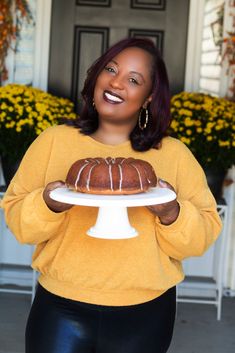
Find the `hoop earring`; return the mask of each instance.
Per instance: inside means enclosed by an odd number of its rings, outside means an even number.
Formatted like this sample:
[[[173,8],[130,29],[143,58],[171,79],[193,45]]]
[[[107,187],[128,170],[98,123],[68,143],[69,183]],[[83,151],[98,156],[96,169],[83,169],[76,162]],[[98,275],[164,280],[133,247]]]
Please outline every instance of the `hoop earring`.
[[[149,113],[147,107],[146,109],[142,108],[139,114],[138,124],[140,129],[143,130],[147,127],[147,125],[149,118]],[[141,117],[142,119],[142,113],[144,109],[145,111],[145,121],[143,125],[142,124]]]
[[[94,99],[93,97],[92,106],[95,111],[96,109]]]

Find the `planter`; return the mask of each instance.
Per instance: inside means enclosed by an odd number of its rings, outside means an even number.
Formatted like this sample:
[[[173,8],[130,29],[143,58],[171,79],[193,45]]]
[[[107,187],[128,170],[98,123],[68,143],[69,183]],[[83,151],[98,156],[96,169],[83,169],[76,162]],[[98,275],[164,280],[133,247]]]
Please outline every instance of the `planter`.
[[[223,183],[226,175],[226,171],[222,170],[221,171],[217,171],[210,169],[204,169],[208,184],[209,187],[217,203],[221,203],[223,200]]]
[[[5,156],[4,158],[2,155],[1,159],[2,165],[2,169],[5,182],[6,186],[8,186],[9,185],[11,180],[15,174],[19,166],[20,162],[20,160],[13,162],[13,163],[9,161],[9,159]]]

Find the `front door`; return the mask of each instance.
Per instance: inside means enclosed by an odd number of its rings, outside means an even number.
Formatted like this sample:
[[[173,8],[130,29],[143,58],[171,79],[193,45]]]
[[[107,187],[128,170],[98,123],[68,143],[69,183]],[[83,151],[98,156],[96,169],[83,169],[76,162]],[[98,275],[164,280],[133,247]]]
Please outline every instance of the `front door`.
[[[188,22],[189,0],[157,0],[153,1],[147,0],[54,0],[52,8],[51,43],[49,74],[49,92],[71,98],[79,109],[81,100],[80,94],[88,68],[108,47],[117,41],[126,37],[148,37],[154,40],[162,54],[167,66],[170,82],[171,91],[173,94],[183,89],[184,84],[186,48]]]

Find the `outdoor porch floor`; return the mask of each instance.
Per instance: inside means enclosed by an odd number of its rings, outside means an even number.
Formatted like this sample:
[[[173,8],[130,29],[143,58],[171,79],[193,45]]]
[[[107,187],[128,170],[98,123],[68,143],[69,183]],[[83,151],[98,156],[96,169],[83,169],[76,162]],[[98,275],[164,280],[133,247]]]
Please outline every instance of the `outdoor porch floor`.
[[[175,329],[173,338],[169,353],[235,353],[235,298],[224,297],[223,299],[222,316],[221,322],[216,320],[216,307],[212,305],[178,303],[177,308],[177,315]],[[18,294],[0,293],[0,353],[24,353],[24,332],[27,318],[30,307],[30,296],[26,295]],[[148,353],[147,351],[142,353]]]

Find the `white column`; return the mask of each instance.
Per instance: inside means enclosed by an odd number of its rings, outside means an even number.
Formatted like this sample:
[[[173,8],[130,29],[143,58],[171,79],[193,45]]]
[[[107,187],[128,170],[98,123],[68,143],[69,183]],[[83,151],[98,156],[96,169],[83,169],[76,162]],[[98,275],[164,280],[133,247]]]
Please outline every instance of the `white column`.
[[[203,25],[204,16],[205,0],[190,0],[189,20],[188,31],[187,46],[186,59],[185,82],[184,89],[187,91],[198,91],[199,85],[200,72],[201,52],[202,39]]]
[[[35,47],[35,54],[34,69],[34,73],[33,86],[40,88],[47,91],[48,83],[48,75],[49,57],[50,35],[51,16],[51,12],[52,0],[37,0],[36,17],[36,24]]]

